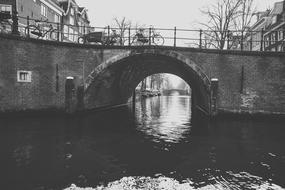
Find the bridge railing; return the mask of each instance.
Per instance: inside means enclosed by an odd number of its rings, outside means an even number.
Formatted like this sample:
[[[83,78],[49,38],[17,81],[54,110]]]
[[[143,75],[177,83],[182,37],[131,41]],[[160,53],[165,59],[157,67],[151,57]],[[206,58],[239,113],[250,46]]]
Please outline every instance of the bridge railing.
[[[180,29],[175,27],[170,29],[164,28],[145,27],[127,28],[119,28],[107,26],[105,27],[91,27],[50,22],[47,20],[39,20],[28,17],[20,17],[0,20],[0,33],[4,33],[18,35],[28,38],[32,38],[56,41],[64,42],[112,46],[143,46],[148,45],[183,47],[199,48],[204,49],[226,49],[248,51],[285,51],[285,30],[267,31],[265,30],[255,31],[246,30],[242,31],[235,31],[231,30],[225,31]]]

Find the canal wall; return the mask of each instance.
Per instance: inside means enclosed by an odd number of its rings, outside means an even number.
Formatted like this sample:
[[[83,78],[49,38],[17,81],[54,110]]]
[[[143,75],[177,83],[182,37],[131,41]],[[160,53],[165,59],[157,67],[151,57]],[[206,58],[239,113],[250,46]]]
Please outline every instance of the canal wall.
[[[166,71],[177,75],[188,81],[191,87],[201,91],[201,96],[205,96],[213,104],[214,97],[216,103],[215,108],[218,113],[230,112],[235,113],[266,113],[285,114],[285,54],[274,52],[250,52],[207,50],[203,50],[187,48],[159,47],[109,47],[53,42],[9,36],[0,34],[0,112],[8,112],[34,110],[66,110],[67,103],[66,98],[66,77],[73,77],[74,89],[70,91],[71,102],[75,111],[80,101],[78,90],[80,86],[84,86],[84,92],[81,109],[88,108],[88,109],[104,107],[122,103],[125,98],[122,94],[128,95],[126,86],[133,88],[141,78],[156,73]],[[213,97],[210,82],[212,78],[218,79],[217,95]],[[128,56],[143,55],[149,64],[141,64],[134,58],[128,60]],[[135,70],[130,69],[130,65],[137,61],[137,66]],[[96,103],[91,102],[87,97],[96,97]],[[184,72],[186,66],[191,67],[188,72]],[[179,68],[179,62],[184,63],[184,67]],[[147,59],[155,57],[156,62]],[[172,66],[168,66],[171,62],[176,62]],[[212,104],[209,111],[213,111]],[[29,80],[25,82],[18,79]],[[116,98],[120,95],[124,98]],[[120,88],[116,85],[125,86]],[[209,101],[200,100],[204,103]],[[165,70],[166,66],[170,69]],[[167,57],[167,59],[159,57]],[[152,67],[149,65],[157,65]]]

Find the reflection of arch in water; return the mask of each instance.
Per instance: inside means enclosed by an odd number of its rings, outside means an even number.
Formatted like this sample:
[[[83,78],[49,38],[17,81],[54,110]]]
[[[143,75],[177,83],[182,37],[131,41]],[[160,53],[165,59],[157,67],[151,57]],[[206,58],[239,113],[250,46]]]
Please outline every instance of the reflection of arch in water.
[[[143,99],[136,103],[136,111],[135,113],[138,125],[136,129],[144,133],[148,137],[154,141],[164,141],[168,142],[177,143],[186,138],[189,133],[191,129],[191,110],[189,106],[191,101],[189,96],[161,96],[159,97],[152,97]]]
[[[144,78],[153,74],[162,73],[170,73],[178,76],[188,83],[192,90],[192,103],[194,107],[198,107],[208,113],[210,113],[210,82],[208,78],[194,62],[178,53],[170,51],[149,50],[135,51],[131,51],[127,53],[116,56],[97,67],[88,77],[93,80],[86,80],[87,88],[85,92],[85,104],[87,108],[92,108],[126,103],[129,97],[131,97],[133,90]]]
[[[174,95],[189,95],[192,93],[187,90],[179,89],[166,89],[162,91],[162,94],[165,95],[169,96]]]

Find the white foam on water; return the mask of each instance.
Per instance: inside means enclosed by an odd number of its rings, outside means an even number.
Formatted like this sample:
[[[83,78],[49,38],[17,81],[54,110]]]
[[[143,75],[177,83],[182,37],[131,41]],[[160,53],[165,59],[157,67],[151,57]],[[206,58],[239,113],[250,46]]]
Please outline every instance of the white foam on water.
[[[195,189],[199,190],[232,189],[248,188],[252,189],[265,190],[280,190],[285,189],[275,184],[260,181],[261,177],[254,176],[247,173],[243,172],[244,173],[232,175],[236,177],[241,175],[243,178],[247,177],[251,178],[251,183],[253,177],[256,181],[257,179],[256,183],[249,184],[249,186],[240,184],[239,183],[233,184],[233,182],[228,181],[225,179],[222,181],[216,181],[216,183],[210,184],[205,184],[205,186],[197,188],[194,187],[193,182],[189,180],[185,180],[181,183],[175,179],[162,176],[156,178],[146,177],[124,177],[119,180],[111,182],[106,186],[88,187],[78,187],[74,184],[63,190],[191,190]]]

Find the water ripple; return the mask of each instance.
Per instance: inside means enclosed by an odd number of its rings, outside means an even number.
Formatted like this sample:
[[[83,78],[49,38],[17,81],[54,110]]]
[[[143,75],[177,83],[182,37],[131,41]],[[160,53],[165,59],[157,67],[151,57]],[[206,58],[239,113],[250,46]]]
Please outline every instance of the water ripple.
[[[176,179],[163,176],[155,177],[156,178],[148,177],[140,177],[136,176],[124,177],[119,180],[108,183],[106,186],[101,185],[94,188],[90,187],[78,187],[74,184],[68,187],[63,190],[191,190],[195,189],[199,190],[228,189],[238,190],[241,189],[248,190],[252,189],[265,190],[280,190],[284,188],[275,184],[270,183],[266,181],[262,181],[262,178],[257,176],[252,175],[246,172],[242,172],[236,174],[232,172],[227,172],[227,176],[216,176],[209,179],[213,181],[209,184],[208,182],[200,182],[199,187],[192,181],[188,179],[181,182],[177,181]]]
[[[146,99],[141,102],[137,104],[136,115],[138,121],[138,125],[137,130],[142,132],[151,137],[154,137],[153,141],[158,143],[162,141],[172,143],[179,143],[191,129],[189,125],[191,117],[191,109],[185,109],[185,105],[189,105],[191,101],[190,102],[190,97],[186,97],[188,96],[178,98],[176,97],[167,97],[155,97]]]

